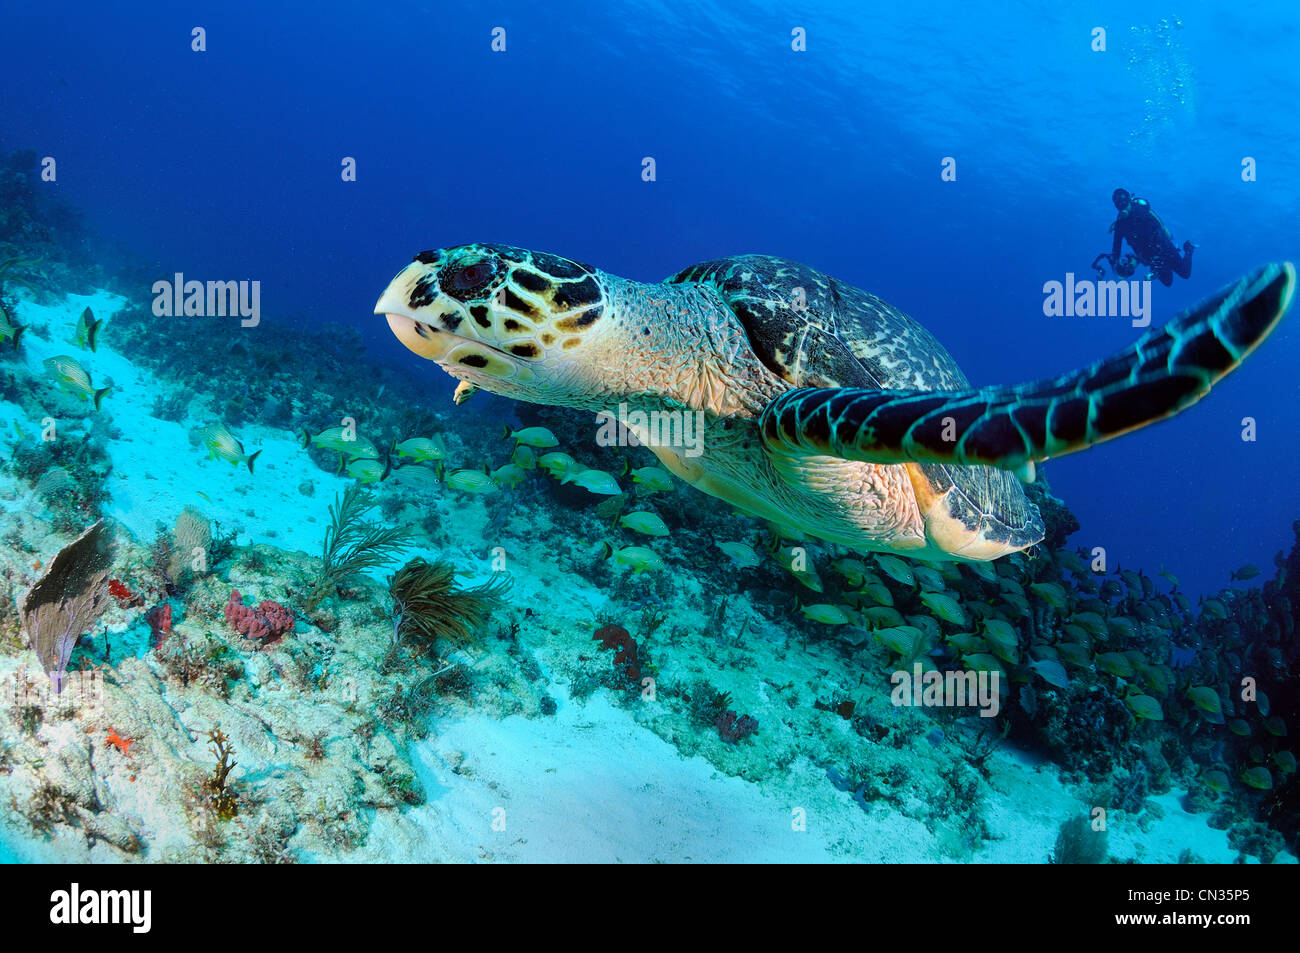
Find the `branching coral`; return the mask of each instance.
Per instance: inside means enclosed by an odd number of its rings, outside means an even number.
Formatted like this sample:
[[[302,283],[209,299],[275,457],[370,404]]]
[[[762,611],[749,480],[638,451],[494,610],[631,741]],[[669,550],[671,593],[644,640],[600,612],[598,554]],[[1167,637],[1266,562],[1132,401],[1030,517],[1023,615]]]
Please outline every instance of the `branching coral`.
[[[1006,738],[1011,727],[1010,722],[1005,722],[995,731],[990,731],[991,727],[985,719],[980,719],[980,725],[977,733],[965,735],[954,735],[955,741],[968,763],[980,773],[985,779],[989,778],[988,761],[997,748],[1000,742]]]
[[[235,794],[226,787],[226,781],[230,772],[238,764],[232,759],[235,751],[228,738],[218,727],[209,732],[210,750],[217,760],[212,773],[204,782],[204,794],[220,820],[228,820],[238,814]]]
[[[399,644],[406,639],[429,646],[441,638],[459,645],[468,642],[494,609],[500,606],[510,585],[509,577],[499,576],[487,583],[471,589],[457,589],[454,579],[454,568],[446,561],[431,562],[414,558],[389,578],[389,593],[393,600],[394,642]]]

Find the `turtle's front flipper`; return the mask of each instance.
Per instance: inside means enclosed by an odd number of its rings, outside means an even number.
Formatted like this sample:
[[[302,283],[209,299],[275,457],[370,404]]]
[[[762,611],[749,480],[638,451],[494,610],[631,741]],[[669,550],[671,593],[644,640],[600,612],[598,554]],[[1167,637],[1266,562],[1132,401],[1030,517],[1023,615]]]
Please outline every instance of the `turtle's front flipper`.
[[[1138,340],[1132,347],[1083,369],[1026,384],[957,391],[879,391],[856,388],[800,388],[785,393],[768,406],[760,419],[764,440],[771,449],[784,452],[817,453],[874,463],[923,462],[990,465],[1011,470],[1084,448],[1170,416],[1201,398],[1213,384],[1235,367],[1269,334],[1289,306],[1296,282],[1293,264],[1268,264]]]

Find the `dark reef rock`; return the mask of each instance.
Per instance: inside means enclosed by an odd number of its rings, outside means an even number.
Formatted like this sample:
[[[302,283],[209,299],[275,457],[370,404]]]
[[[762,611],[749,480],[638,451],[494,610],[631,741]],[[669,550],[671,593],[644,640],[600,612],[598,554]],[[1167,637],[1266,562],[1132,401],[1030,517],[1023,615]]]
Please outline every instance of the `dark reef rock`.
[[[1046,533],[1043,545],[1051,549],[1062,549],[1068,537],[1080,529],[1080,523],[1063,501],[1052,495],[1050,487],[1045,478],[1040,476],[1034,483],[1025,486],[1026,496],[1038,507],[1046,529]]]
[[[1102,686],[1078,683],[1044,701],[1041,714],[1037,722],[1040,739],[1066,767],[1083,772],[1091,779],[1102,780],[1108,777],[1121,760],[1128,745],[1133,718],[1121,699]]]

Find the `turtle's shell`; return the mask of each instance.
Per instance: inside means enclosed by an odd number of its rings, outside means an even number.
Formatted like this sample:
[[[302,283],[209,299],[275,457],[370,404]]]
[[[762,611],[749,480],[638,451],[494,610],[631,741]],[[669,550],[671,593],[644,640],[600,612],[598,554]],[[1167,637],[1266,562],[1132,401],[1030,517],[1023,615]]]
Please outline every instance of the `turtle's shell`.
[[[709,261],[691,266],[668,279],[665,283],[702,283],[717,290],[745,328],[753,353],[766,367],[793,387],[838,387],[939,391],[965,390],[970,384],[955,360],[930,332],[904,313],[875,296],[797,262],[771,256],[743,255]],[[1015,475],[993,467],[910,463],[920,513],[927,514],[927,531],[937,548],[992,559],[1002,544],[1008,552],[1026,547],[1043,537],[1043,523]],[[989,545],[970,550],[972,537]]]

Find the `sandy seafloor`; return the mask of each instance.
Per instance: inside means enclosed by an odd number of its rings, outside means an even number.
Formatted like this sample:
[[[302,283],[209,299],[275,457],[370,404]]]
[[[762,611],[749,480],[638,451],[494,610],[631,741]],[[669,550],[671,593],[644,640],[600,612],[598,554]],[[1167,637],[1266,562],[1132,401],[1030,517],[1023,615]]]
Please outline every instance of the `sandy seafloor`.
[[[686,756],[601,690],[581,701],[570,700],[563,675],[549,671],[545,646],[536,652],[559,708],[554,716],[435,712],[427,738],[413,743],[408,756],[424,789],[425,803],[375,810],[366,843],[342,852],[315,850],[309,837],[296,844],[300,859],[373,861],[672,862],[941,862],[949,858],[929,825],[883,802],[867,809],[828,782],[825,768],[795,754],[786,769],[757,783],[725,773],[699,753]],[[186,430],[207,421],[168,422],[149,415],[163,384],[113,349],[112,314],[122,300],[104,293],[69,297],[56,308],[21,302],[15,315],[20,323],[48,329],[48,340],[28,332],[22,353],[35,374],[49,355],[73,352],[98,382],[112,378],[111,500],[105,510],[144,544],[189,503],[239,534],[240,545],[252,542],[317,555],[328,502],[347,482],[317,467],[288,432],[247,425],[237,429],[246,446],[262,448],[255,477],[190,445]],[[1062,820],[1087,806],[1061,783],[1057,767],[1004,743],[991,759],[985,811],[990,837],[960,859],[978,862],[1042,862],[1049,856]],[[60,826],[50,837],[35,836],[7,811],[0,829],[0,859],[8,861],[99,861],[176,859],[163,851],[167,824],[185,825],[149,805],[152,789],[119,776],[130,771],[152,786],[169,784],[166,775],[149,777],[147,764],[96,756],[107,791],[130,791],[117,802],[152,834],[144,852],[130,857],[101,840],[91,845],[76,826]],[[1203,861],[1229,863],[1236,858],[1225,833],[1182,809],[1182,790],[1154,797],[1164,817],[1137,820],[1113,811],[1108,825],[1112,859],[1169,864],[1190,846]],[[515,556],[513,597],[563,613],[599,607],[606,597],[574,573],[556,577],[545,546]],[[727,671],[727,652],[691,662],[737,693],[766,690],[758,672],[800,670],[799,654],[753,633],[744,648],[754,662],[743,672]],[[87,304],[109,322],[97,354],[67,345],[77,316]],[[34,503],[28,487],[6,476],[0,479],[3,523]],[[28,435],[39,431],[39,421],[21,419],[16,405],[0,402],[0,443],[13,445],[15,419]],[[466,520],[457,560],[485,559],[472,520]],[[32,652],[0,657],[0,678],[7,684],[19,666],[36,667]],[[824,675],[811,661],[801,667],[811,693]],[[205,748],[201,738],[182,754],[201,764]],[[6,802],[13,775],[0,775],[0,799]],[[315,484],[314,497],[306,501],[297,488],[306,480]],[[47,738],[55,749],[65,738],[52,723]],[[792,829],[796,809],[806,815],[806,830]],[[330,709],[321,706],[319,728],[329,731]],[[588,633],[574,629],[572,641],[590,646]],[[832,720],[827,731],[848,729]]]

